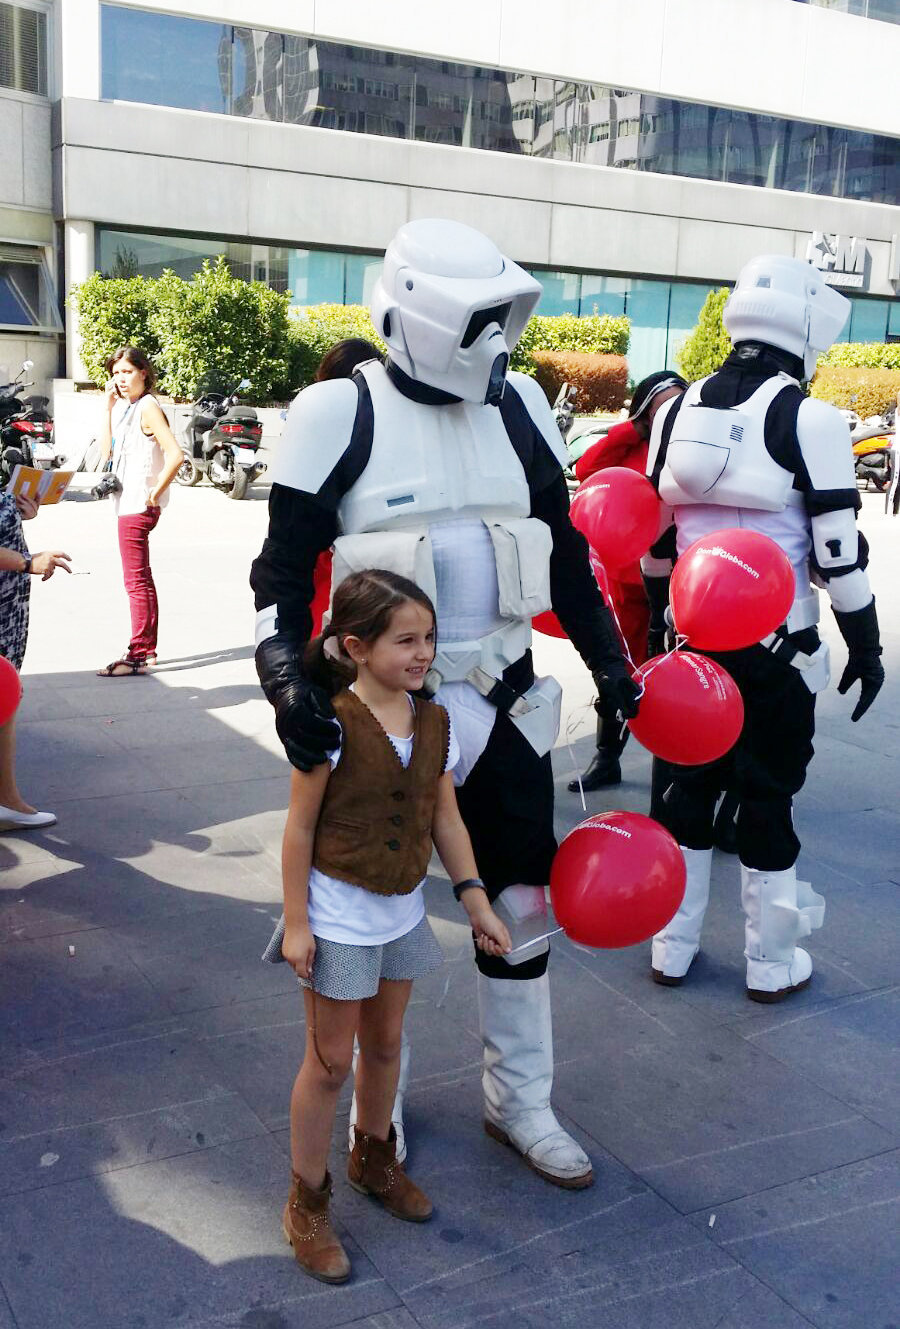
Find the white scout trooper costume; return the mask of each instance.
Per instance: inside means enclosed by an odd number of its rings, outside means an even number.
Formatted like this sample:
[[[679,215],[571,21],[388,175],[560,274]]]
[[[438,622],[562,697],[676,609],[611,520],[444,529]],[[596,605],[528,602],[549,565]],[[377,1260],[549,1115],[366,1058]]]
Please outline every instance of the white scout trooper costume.
[[[624,713],[633,714],[636,691],[621,656],[610,617],[590,572],[587,545],[569,523],[561,441],[550,407],[536,382],[520,374],[507,375],[509,354],[539,300],[540,286],[477,231],[450,221],[424,220],[406,224],[390,244],[372,302],[373,323],[389,347],[389,359],[360,365],[352,379],[314,384],[294,400],[272,471],[269,535],[251,574],[258,612],[257,667],[290,761],[306,770],[334,743],[334,723],[327,698],[302,677],[298,654],[310,632],[311,570],[320,551],[333,546],[333,587],[352,570],[383,566],[413,579],[431,595],[437,609],[438,647],[429,684],[450,713],[463,757],[453,776],[487,893],[543,891],[555,849],[550,754],[558,730],[560,690],[554,679],[534,679],[530,648],[530,617],[552,605],[586,662]],[[558,1123],[550,1107],[553,1061],[546,949],[517,966],[477,953],[486,1130],[515,1147],[542,1176],[561,1186],[582,1187],[592,1182],[591,1161]]]
[[[795,864],[801,846],[792,825],[791,798],[801,788],[812,752],[815,694],[829,682],[828,648],[818,638],[818,586],[827,590],[850,657],[838,688],[842,694],[858,679],[862,685],[853,721],[869,707],[883,681],[877,618],[865,567],[867,551],[854,522],[859,503],[847,426],[834,406],[805,396],[798,383],[814,373],[817,354],[829,348],[846,320],[850,305],[806,262],[785,257],[763,257],[746,264],[725,307],[724,322],[735,348],[718,373],[692,385],[680,399],[661,408],[654,423],[647,469],[664,500],[673,507],[679,554],[697,538],[718,529],[741,526],[770,536],[788,556],[794,569],[797,593],[786,623],[757,646],[716,655],[737,681],[745,703],[745,727],[733,753],[722,762],[699,768],[673,767],[663,818],[684,848],[688,871],[685,899],[671,923],[652,940],[652,974],[660,984],[680,984],[697,952],[709,891],[715,801],[726,782],[740,800],[736,844],[741,862],[748,996],[757,1001],[777,1001],[809,983],[813,962],[796,942],[823,923],[824,901],[807,883],[797,880]]]

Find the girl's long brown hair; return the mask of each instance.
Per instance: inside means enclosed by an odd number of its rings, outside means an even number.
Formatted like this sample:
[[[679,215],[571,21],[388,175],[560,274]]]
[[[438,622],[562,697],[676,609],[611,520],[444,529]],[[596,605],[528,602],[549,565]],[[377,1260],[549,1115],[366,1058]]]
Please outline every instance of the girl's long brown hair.
[[[356,678],[356,666],[343,647],[346,636],[354,636],[365,642],[371,642],[388,630],[394,611],[405,603],[413,602],[426,609],[436,624],[435,608],[426,593],[411,580],[385,569],[370,569],[351,574],[339,584],[333,595],[330,622],[324,631],[310,641],[305,649],[303,663],[306,676],[333,696]],[[338,658],[325,653],[325,645],[330,640],[337,648]]]

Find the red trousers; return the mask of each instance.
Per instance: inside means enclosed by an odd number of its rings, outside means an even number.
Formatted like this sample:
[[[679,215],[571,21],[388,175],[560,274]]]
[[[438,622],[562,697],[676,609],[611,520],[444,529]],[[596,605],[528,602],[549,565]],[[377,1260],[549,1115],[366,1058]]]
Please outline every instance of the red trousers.
[[[127,653],[130,658],[144,660],[148,654],[156,652],[158,624],[158,601],[149,559],[149,536],[159,520],[161,509],[157,507],[149,507],[142,513],[118,517],[118,537],[126,591],[129,598],[132,634]]]

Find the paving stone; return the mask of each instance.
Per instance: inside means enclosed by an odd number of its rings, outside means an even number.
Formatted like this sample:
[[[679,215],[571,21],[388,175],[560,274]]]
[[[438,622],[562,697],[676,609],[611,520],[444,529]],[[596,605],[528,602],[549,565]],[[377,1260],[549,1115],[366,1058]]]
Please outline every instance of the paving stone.
[[[709,1214],[698,1214],[695,1221],[727,1252],[820,1329],[894,1329],[900,1308],[896,1274],[896,1236],[900,1219],[900,1155],[897,1151],[751,1196],[716,1209],[716,1224],[709,1230]]]
[[[897,1115],[897,1103],[900,1098],[900,1058],[897,1053],[897,1032],[900,1027],[900,989],[895,988],[845,1000],[804,1015],[772,1014],[743,1035],[755,1045],[828,1091],[858,1113],[892,1133],[895,1140],[900,1140],[900,1122]],[[829,1048],[828,1056],[821,1055],[823,1048]]]
[[[170,1014],[164,999],[128,957],[124,957],[109,936],[100,928],[87,931],[21,941],[0,947],[0,1006],[3,1010],[7,1042],[14,1047],[101,1029],[113,1029]],[[69,955],[69,946],[74,946],[75,954]]]
[[[17,781],[21,787],[40,797],[41,805],[58,813],[62,822],[59,805],[89,789],[96,799],[119,793],[124,789],[139,791],[169,786],[149,764],[133,752],[124,750],[110,735],[108,726],[99,725],[92,719],[35,721],[23,726],[17,737]]]
[[[106,1171],[264,1133],[262,1125],[240,1097],[224,1089],[194,1038],[177,1031],[68,1055],[0,1082],[0,1195],[53,1184],[89,1173]]]
[[[889,1148],[892,1137],[857,1111],[727,1028],[708,1024],[699,1040],[684,1029],[624,1002],[617,1003],[599,983],[592,1003],[580,985],[565,982],[567,956],[562,952],[557,974],[555,1019],[583,1049],[581,1057],[558,1064],[555,1101],[589,1133],[683,1212],[732,1198]]]
[[[214,1323],[230,1316],[246,1326],[248,1314],[285,1305],[311,1329],[327,1329],[400,1304],[397,1296],[351,1239],[346,1240],[355,1271],[354,1282],[334,1289],[311,1281],[298,1270],[281,1233],[281,1212],[286,1195],[284,1158],[268,1139],[256,1139],[0,1199],[0,1275],[19,1329],[45,1329],[53,1323],[77,1329],[139,1325],[144,1329]],[[54,1276],[47,1278],[48,1261]]]
[[[735,1261],[716,1257],[714,1245],[697,1232],[691,1237],[686,1221],[663,1217],[662,1213],[629,1216],[614,1210],[595,1219],[563,1226],[538,1225],[530,1239],[516,1244],[511,1249],[459,1264],[444,1277],[403,1291],[404,1300],[425,1329],[470,1329],[485,1322],[487,1306],[490,1324],[510,1329],[517,1325],[601,1326],[605,1329],[635,1329],[659,1325],[714,1327],[742,1297],[754,1288],[755,1281]]]

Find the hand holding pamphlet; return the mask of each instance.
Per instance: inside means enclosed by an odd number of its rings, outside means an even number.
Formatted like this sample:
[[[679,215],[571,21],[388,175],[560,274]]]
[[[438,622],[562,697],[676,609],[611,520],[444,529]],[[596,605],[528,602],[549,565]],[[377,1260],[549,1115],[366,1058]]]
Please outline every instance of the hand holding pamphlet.
[[[37,468],[29,467],[19,464],[12,472],[6,492],[26,497],[36,504],[53,504],[60,501],[73,478],[74,472],[66,471],[47,471]]]

